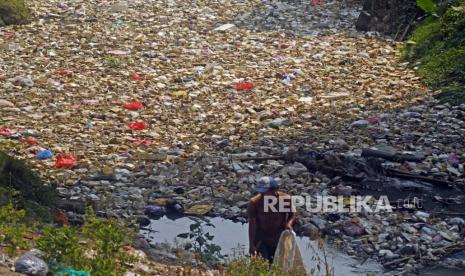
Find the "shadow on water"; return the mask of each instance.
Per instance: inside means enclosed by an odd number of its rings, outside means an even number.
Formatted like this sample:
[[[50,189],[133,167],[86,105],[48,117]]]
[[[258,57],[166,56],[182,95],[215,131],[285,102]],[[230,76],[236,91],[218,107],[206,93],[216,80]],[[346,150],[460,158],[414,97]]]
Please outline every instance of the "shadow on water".
[[[233,259],[248,254],[248,225],[242,223],[215,217],[217,218],[208,218],[215,227],[211,227],[205,226],[204,229],[214,236],[212,242],[222,247],[221,254],[227,255],[227,259]],[[178,234],[188,232],[190,225],[195,221],[188,217],[182,217],[173,219],[165,216],[157,220],[152,220],[150,225],[140,231],[151,243],[164,242],[175,244],[183,243],[183,239],[176,238]],[[374,273],[371,275],[382,275],[382,267],[372,260],[358,260],[342,253],[333,248],[325,247],[325,251],[330,264],[334,268],[336,275],[342,275],[346,276],[357,275],[365,275],[368,273]],[[317,256],[324,260],[323,250],[319,249],[318,245],[316,241],[312,241],[306,237],[297,237],[298,243],[308,270],[317,267],[318,262],[315,260]]]

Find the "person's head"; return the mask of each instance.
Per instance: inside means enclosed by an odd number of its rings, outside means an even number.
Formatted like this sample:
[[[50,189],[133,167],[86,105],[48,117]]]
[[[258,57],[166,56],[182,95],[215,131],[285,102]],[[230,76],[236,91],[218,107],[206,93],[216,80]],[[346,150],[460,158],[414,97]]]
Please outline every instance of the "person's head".
[[[264,194],[273,193],[275,193],[279,188],[279,179],[273,178],[275,177],[265,176],[266,177],[261,177],[257,183],[254,188],[256,192]]]

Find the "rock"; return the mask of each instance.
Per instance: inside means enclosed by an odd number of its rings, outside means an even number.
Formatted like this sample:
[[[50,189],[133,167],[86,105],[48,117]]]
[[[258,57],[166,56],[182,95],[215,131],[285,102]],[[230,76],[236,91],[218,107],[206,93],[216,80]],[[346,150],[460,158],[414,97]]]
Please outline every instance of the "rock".
[[[297,177],[303,173],[304,173],[308,172],[306,167],[302,164],[297,162],[294,162],[291,166],[287,166],[282,169],[283,174],[284,172],[288,174],[291,178]]]
[[[338,186],[333,187],[332,191],[332,195],[337,196],[342,196],[347,197],[351,196],[352,192],[352,187],[350,186],[345,186],[341,184],[337,185]]]
[[[391,250],[387,250],[383,249],[378,252],[379,256],[383,257],[387,259],[391,259],[398,258],[399,256],[398,254],[394,254]]]
[[[455,233],[452,233],[443,231],[439,231],[438,234],[445,239],[452,242],[456,241],[458,237],[457,236]]]
[[[463,226],[465,225],[465,220],[462,218],[458,217],[455,217],[447,219],[447,223],[452,225],[456,225]]]
[[[420,211],[416,211],[418,212],[415,212],[415,217],[416,217],[420,220],[424,222],[426,222],[428,219],[430,215],[431,214],[424,212]]]
[[[48,272],[48,266],[45,261],[41,259],[42,252],[38,250],[31,250],[18,258],[15,262],[15,271],[17,272],[26,274],[32,276],[45,276]]]
[[[311,240],[316,239],[319,237],[320,233],[319,229],[312,223],[309,223],[302,225],[300,228],[301,233],[306,236],[308,236]]]
[[[197,204],[199,205],[194,205],[187,209],[184,213],[187,215],[192,215],[203,216],[209,213],[213,207],[213,205],[205,204]],[[238,211],[240,212],[240,208]],[[235,205],[234,207],[236,207]]]
[[[353,237],[361,236],[366,234],[366,231],[364,227],[358,222],[354,220],[348,220],[343,226],[343,230],[346,235]]]
[[[318,229],[322,231],[326,229],[327,225],[327,221],[318,217],[312,217],[311,219],[310,217],[310,222],[316,226],[318,227]]]

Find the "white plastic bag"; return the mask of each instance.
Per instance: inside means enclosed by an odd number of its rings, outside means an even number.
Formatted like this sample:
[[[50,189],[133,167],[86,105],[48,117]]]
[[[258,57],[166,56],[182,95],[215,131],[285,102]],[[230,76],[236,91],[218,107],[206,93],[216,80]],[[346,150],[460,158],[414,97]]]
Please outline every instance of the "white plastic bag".
[[[273,263],[281,268],[285,272],[290,273],[293,275],[307,275],[301,253],[297,243],[295,234],[293,231],[285,230],[281,234],[274,258]]]

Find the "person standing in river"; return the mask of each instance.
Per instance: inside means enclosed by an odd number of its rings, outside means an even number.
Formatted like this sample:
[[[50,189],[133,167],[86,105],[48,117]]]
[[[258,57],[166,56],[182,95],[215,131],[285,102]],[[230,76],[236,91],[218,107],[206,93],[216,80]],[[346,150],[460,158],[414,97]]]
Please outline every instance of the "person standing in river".
[[[262,177],[254,188],[259,194],[251,198],[247,209],[249,224],[249,253],[252,257],[258,255],[272,262],[279,240],[281,233],[285,230],[291,230],[296,217],[295,209],[291,208],[291,196],[279,190],[279,185],[278,180],[272,177]],[[286,202],[287,210],[282,212],[282,202]],[[273,208],[269,208],[272,202]]]

